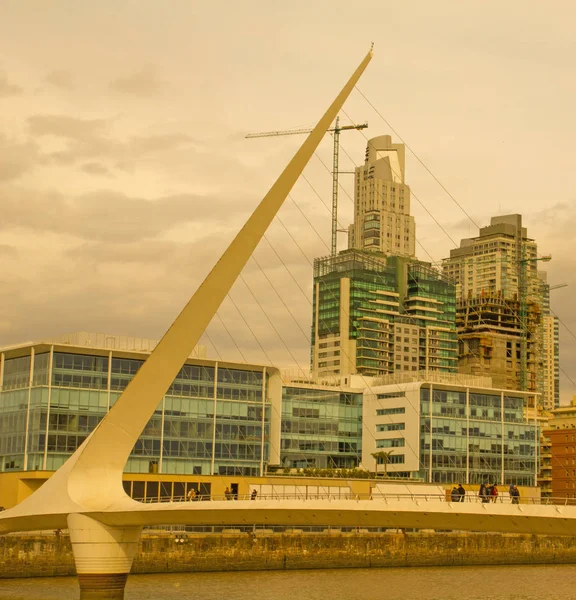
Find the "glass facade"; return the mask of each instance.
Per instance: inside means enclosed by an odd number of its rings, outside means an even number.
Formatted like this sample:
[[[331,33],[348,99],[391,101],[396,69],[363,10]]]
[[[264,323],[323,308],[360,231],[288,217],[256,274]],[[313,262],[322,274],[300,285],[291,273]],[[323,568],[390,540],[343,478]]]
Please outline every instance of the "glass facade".
[[[286,468],[355,468],[362,460],[363,393],[295,383],[284,385],[274,411],[270,394],[270,372],[263,368],[190,360],[182,368],[136,442],[124,470],[129,473],[160,473],[180,475],[260,476],[271,458]],[[512,392],[468,391],[464,387],[424,384],[419,390],[419,434],[405,418],[408,398],[405,392],[376,393],[375,417],[393,417],[375,424],[375,447],[391,454],[390,464],[404,465],[410,434],[419,436],[419,462],[404,471],[424,480],[439,483],[472,483],[491,482],[535,485],[538,427],[524,420],[523,397]],[[32,352],[26,356],[5,357],[1,364],[0,423],[0,471],[57,470],[95,428],[143,364],[143,360],[109,352],[82,354],[72,351],[44,351],[40,345],[36,353],[25,347],[19,353]],[[280,447],[271,448],[272,428],[280,437]]]
[[[157,472],[182,474],[260,475],[269,457],[271,407],[267,392],[268,376],[264,369],[227,368],[216,363],[212,365],[188,364],[183,366],[135,445],[125,468],[126,472]],[[0,395],[0,470],[54,470],[60,467],[97,425],[143,364],[143,360],[116,357],[112,353],[102,356],[55,351],[38,353],[16,358],[6,358],[3,363],[2,391]]]
[[[420,371],[457,372],[458,350],[455,316],[456,312],[455,287],[427,263],[396,256],[386,256],[371,252],[347,250],[334,257],[316,259],[314,265],[315,294],[313,308],[312,348],[318,340],[318,354],[313,351],[311,359],[313,372],[319,374],[356,372],[364,375],[378,376],[398,371]],[[340,336],[355,341],[355,356],[344,356],[334,341]],[[341,331],[343,322],[347,322],[346,331]]]
[[[349,468],[357,467],[361,459],[362,413],[362,393],[347,393],[335,390],[327,390],[298,387],[284,387],[282,402],[281,445],[281,463],[284,467]]]
[[[431,370],[447,372],[456,372],[458,361],[458,342],[456,326],[456,292],[453,284],[439,277],[438,273],[429,267],[421,263],[410,263],[408,267],[408,295],[406,301],[406,311],[412,316],[412,322],[420,327],[420,347],[419,366],[421,370]],[[431,323],[431,317],[435,318]]]
[[[523,398],[497,393],[481,393],[433,389],[430,403],[430,389],[423,386],[420,390],[420,456],[421,470],[419,474],[424,480],[440,483],[514,483],[520,485],[535,485],[538,433],[538,425],[526,423],[523,411]]]

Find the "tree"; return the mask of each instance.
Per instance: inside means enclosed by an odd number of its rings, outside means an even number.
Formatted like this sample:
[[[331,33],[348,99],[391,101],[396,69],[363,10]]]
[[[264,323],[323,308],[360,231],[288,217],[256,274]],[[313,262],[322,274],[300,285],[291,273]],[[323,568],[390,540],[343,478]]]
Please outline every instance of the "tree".
[[[393,450],[389,451],[383,451],[383,450],[370,454],[376,461],[376,465],[380,464],[384,464],[384,476],[388,475],[387,474],[387,466],[390,461],[390,458],[393,453]],[[375,470],[377,471],[377,467]]]

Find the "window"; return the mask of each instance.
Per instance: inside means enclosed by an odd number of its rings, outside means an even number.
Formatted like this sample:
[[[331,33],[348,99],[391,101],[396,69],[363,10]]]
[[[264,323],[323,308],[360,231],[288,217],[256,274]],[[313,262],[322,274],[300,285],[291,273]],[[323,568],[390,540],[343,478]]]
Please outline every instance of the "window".
[[[406,446],[405,445],[405,438],[391,438],[387,439],[376,440],[376,447],[379,448],[402,447]]]
[[[379,416],[383,416],[397,414],[405,414],[405,407],[392,407],[394,408],[378,409],[376,411],[376,415]]]
[[[378,432],[391,431],[401,430],[405,430],[405,423],[388,423],[386,424],[377,425],[376,427],[376,431]]]

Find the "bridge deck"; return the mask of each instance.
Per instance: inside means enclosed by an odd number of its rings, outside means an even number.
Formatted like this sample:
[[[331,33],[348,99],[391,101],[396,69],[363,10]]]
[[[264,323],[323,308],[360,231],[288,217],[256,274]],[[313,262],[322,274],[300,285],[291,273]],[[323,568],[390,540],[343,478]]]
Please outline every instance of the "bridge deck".
[[[515,504],[504,498],[496,502],[484,502],[472,495],[464,502],[451,502],[442,497],[426,495],[395,495],[367,497],[351,496],[347,498],[335,498],[328,495],[288,497],[261,497],[254,500],[244,497],[238,499],[219,497],[203,498],[198,501],[140,503],[127,497],[104,511],[81,511],[109,526],[191,525],[202,526],[241,525],[319,526],[406,528],[562,535],[576,535],[576,506],[532,502]],[[0,532],[7,533],[11,531],[53,528],[66,528],[66,514],[56,514],[42,516],[42,525],[23,517],[0,518]]]

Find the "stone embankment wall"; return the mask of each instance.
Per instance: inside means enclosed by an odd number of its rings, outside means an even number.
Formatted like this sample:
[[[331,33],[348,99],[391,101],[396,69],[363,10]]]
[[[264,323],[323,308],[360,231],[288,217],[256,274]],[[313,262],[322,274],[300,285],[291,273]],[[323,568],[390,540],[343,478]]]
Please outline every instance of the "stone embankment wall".
[[[131,573],[160,573],[177,572],[349,568],[365,568],[468,565],[519,564],[561,564],[576,563],[576,545],[570,537],[559,537],[505,534],[437,533],[332,533],[275,534],[189,534],[176,536],[172,534],[144,535]],[[12,535],[0,537],[0,578],[74,575],[75,571],[71,546],[67,536]]]

